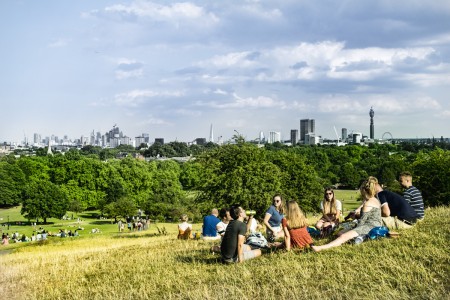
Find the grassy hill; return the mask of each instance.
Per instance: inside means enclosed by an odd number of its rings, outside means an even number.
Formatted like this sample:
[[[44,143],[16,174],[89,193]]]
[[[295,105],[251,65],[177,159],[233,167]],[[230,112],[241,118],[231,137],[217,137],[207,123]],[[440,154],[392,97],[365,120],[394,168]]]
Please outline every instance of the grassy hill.
[[[152,224],[149,230],[135,233],[117,233],[116,226],[108,220],[91,219],[86,214],[82,221],[85,227],[96,226],[101,228],[103,234],[91,234],[86,230],[77,238],[49,238],[46,242],[20,243],[0,247],[0,294],[2,299],[306,299],[449,299],[450,256],[449,251],[450,229],[447,222],[450,216],[450,207],[439,207],[426,210],[426,219],[414,228],[407,231],[402,231],[400,238],[369,241],[359,245],[348,244],[322,253],[304,252],[270,252],[257,259],[236,265],[222,265],[218,255],[210,254],[209,249],[213,243],[200,240],[181,241],[176,239],[176,224]],[[156,226],[167,228],[168,235],[159,235]],[[50,226],[67,226],[75,221],[70,220],[63,224],[54,223]],[[194,230],[199,230],[202,224],[194,224]],[[320,245],[327,240],[315,241]]]

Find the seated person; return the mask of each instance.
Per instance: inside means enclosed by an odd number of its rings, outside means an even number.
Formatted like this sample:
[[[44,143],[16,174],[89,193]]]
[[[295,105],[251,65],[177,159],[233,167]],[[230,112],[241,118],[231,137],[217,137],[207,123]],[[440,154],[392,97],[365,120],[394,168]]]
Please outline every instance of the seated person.
[[[285,238],[284,242],[281,247],[289,251],[293,248],[300,248],[308,247],[313,244],[313,240],[307,230],[307,221],[304,214],[295,200],[290,200],[287,204],[287,212],[285,218],[282,219],[282,225],[284,232]]]
[[[324,199],[321,201],[320,206],[322,210],[322,217],[315,225],[318,230],[322,230],[326,228],[333,228],[339,224],[342,209],[342,205],[341,201],[337,200],[334,193],[333,189],[329,187],[325,189],[324,194]]]
[[[230,211],[229,208],[222,208],[219,213],[220,220],[221,220],[216,226],[217,233],[218,233],[222,238],[225,233],[226,228],[229,223],[232,219],[230,215]]]
[[[361,216],[359,220],[358,224],[355,228],[344,233],[338,237],[338,238],[327,244],[319,246],[311,246],[312,249],[317,252],[331,248],[339,246],[348,241],[361,235],[365,235],[369,233],[372,228],[382,226],[381,213],[381,205],[378,199],[375,197],[376,193],[376,183],[378,182],[375,177],[370,177],[361,185],[360,190],[361,194],[364,200],[361,210]]]
[[[230,213],[230,209],[228,208],[222,208],[219,213],[219,216],[221,220],[216,226],[217,231],[222,239],[224,235],[227,227],[229,223],[232,219]],[[210,250],[213,253],[219,253],[220,251],[220,245],[213,245]]]
[[[419,216],[412,206],[401,196],[391,191],[383,190],[379,183],[376,183],[377,197],[380,201],[382,210],[382,216],[383,224],[390,229],[407,229],[412,227],[416,223],[419,218]]]
[[[222,237],[218,234],[216,226],[220,221],[221,220],[217,217],[218,215],[218,210],[215,208],[211,210],[211,214],[207,216],[204,217],[202,231],[202,238],[206,240],[217,240],[221,238]]]
[[[412,185],[412,174],[408,172],[402,172],[399,177],[399,181],[403,188],[405,188],[403,195],[404,199],[411,205],[416,212],[418,216],[417,220],[422,220],[424,217],[424,204],[421,192],[417,188]]]
[[[243,222],[246,216],[245,210],[238,206],[233,206],[230,211],[230,214],[233,219],[228,225],[222,241],[221,248],[222,263],[232,263],[241,262],[257,257],[261,255],[261,250],[259,249],[252,250],[249,245],[244,244],[245,240],[245,236],[247,231],[247,225]]]
[[[185,214],[184,213],[181,217],[182,224],[181,222],[178,226],[178,231],[179,231],[177,239],[188,239],[193,238],[192,235],[192,224],[189,224],[188,221],[188,216]]]

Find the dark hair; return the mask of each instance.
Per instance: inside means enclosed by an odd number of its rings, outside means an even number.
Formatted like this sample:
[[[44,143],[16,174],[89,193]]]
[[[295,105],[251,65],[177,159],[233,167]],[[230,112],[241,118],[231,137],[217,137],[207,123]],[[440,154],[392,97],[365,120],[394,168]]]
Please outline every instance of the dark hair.
[[[222,219],[226,217],[227,216],[227,212],[231,211],[230,210],[230,208],[226,207],[227,208],[223,208],[219,211],[219,215],[220,219]]]
[[[241,208],[240,205],[234,204],[236,205],[232,205],[230,209],[230,216],[235,220],[237,220],[238,219],[241,212]]]

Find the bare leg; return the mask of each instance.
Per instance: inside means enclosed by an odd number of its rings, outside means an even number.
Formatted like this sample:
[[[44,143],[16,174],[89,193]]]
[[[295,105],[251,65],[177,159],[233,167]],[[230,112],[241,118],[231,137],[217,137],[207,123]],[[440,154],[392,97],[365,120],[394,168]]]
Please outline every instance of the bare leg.
[[[339,246],[353,238],[357,237],[359,235],[356,231],[352,230],[349,231],[343,234],[336,239],[329,243],[321,246],[312,246],[312,249],[316,252]]]

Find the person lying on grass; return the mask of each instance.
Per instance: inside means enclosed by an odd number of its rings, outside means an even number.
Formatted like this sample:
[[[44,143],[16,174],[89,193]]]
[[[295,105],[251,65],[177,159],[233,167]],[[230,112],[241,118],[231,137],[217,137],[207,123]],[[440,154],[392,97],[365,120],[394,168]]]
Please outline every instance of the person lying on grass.
[[[222,260],[223,263],[231,263],[240,262],[261,256],[261,250],[259,249],[252,250],[249,245],[244,244],[245,240],[245,236],[247,231],[247,225],[243,222],[246,217],[246,211],[239,206],[232,206],[230,210],[230,214],[233,219],[228,225],[224,234],[220,249],[221,250]]]
[[[360,235],[364,235],[369,233],[372,228],[382,226],[381,211],[381,205],[378,199],[375,197],[376,193],[376,186],[377,180],[373,177],[369,177],[369,179],[363,182],[360,188],[361,194],[364,200],[363,205],[361,211],[361,216],[359,221],[357,227],[340,235],[338,238],[327,244],[319,246],[311,246],[312,249],[317,252],[342,245],[344,243]]]

